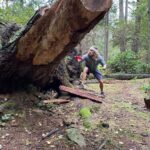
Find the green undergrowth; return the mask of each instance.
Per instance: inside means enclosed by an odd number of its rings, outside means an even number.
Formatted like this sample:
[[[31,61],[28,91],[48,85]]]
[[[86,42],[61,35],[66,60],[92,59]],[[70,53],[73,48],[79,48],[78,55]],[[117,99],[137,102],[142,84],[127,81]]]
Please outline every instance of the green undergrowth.
[[[6,102],[4,102],[0,104],[0,109],[3,115],[8,114],[15,114],[20,112],[21,110],[18,105],[14,102],[10,101]]]
[[[1,111],[0,116],[0,126],[3,127],[7,124],[5,123],[9,123],[9,121],[10,121],[16,118],[16,117],[21,118],[22,118],[26,115],[24,115],[22,110],[19,106],[15,101],[4,101],[0,103],[0,113]]]
[[[56,108],[57,105],[51,103],[49,104],[45,104],[41,102],[37,104],[37,107],[42,110],[50,110]]]

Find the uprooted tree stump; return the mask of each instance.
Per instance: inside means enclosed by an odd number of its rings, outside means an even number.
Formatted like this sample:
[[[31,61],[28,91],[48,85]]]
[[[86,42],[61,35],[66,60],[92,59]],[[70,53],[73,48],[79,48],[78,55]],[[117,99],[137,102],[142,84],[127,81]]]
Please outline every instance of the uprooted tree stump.
[[[81,71],[82,65],[81,67],[81,63],[77,62],[75,58],[75,56],[80,55],[82,55],[82,52],[80,48],[74,48],[72,49],[71,49],[69,53],[67,55],[65,59],[67,70],[71,81],[73,82],[75,80],[80,78]]]
[[[150,109],[150,98],[144,98],[145,105],[147,109]]]
[[[50,7],[52,8],[44,7],[38,10],[32,18],[28,22],[25,29],[21,33],[19,37],[12,42],[4,46],[0,51],[0,68],[1,72],[0,77],[0,89],[1,91],[5,89],[12,88],[19,84],[21,86],[25,83],[33,83],[38,86],[42,87],[53,86],[59,87],[60,82],[61,83],[65,84],[67,81],[64,76],[65,76],[65,72],[62,66],[64,64],[60,62],[68,52],[79,43],[84,36],[102,19],[111,6],[112,0],[59,0]]]
[[[150,90],[149,89],[144,93],[146,94],[144,99],[145,105],[147,109],[150,109]]]

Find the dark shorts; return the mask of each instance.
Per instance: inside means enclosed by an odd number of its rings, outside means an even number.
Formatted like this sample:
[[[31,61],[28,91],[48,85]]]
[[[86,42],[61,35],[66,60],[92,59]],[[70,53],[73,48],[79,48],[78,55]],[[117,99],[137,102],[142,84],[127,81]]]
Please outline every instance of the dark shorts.
[[[97,80],[102,80],[102,75],[99,70],[91,71],[90,72],[89,68],[87,73],[89,74],[92,73],[95,77]]]

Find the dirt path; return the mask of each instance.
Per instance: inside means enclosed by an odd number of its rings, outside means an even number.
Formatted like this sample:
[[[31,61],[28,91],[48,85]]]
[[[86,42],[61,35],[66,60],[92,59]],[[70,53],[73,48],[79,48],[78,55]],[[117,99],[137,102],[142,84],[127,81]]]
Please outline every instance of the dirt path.
[[[0,144],[4,150],[71,150],[80,150],[81,148],[76,144],[69,140],[68,139],[66,133],[66,128],[70,128],[70,127],[61,127],[67,124],[71,124],[71,127],[76,128],[81,132],[85,139],[87,147],[82,149],[91,150],[96,150],[101,149],[102,144],[104,145],[102,149],[111,150],[150,150],[150,112],[145,109],[143,99],[143,93],[141,89],[142,85],[148,81],[148,79],[143,80],[138,80],[124,81],[110,80],[105,84],[105,88],[106,98],[104,99],[102,104],[97,104],[85,99],[76,98],[72,98],[72,102],[58,106],[54,105],[49,105],[46,110],[39,105],[32,108],[28,107],[28,103],[24,106],[22,110],[15,112],[8,112],[13,114],[14,120],[7,122],[5,126],[0,128]],[[92,113],[92,115],[88,120],[82,119],[79,113],[80,109],[85,107],[89,107]],[[53,130],[57,128],[62,130],[49,137],[41,141],[42,134]],[[12,95],[0,95],[3,98],[8,96],[10,100],[11,99],[21,99],[21,94],[16,95],[10,94]],[[88,89],[98,92],[99,89],[97,84],[88,84]],[[26,93],[26,99],[30,98],[34,102],[34,98],[28,97],[28,93]],[[4,103],[2,98],[1,103],[2,105]]]

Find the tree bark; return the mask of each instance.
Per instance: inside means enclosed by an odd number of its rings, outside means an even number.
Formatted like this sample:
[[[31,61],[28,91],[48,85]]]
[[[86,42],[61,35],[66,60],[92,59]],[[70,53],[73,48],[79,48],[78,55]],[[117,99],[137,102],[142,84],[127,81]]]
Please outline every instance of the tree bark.
[[[44,7],[37,11],[28,23],[26,28],[15,41],[3,47],[0,51],[0,68],[1,72],[0,77],[0,90],[11,85],[14,86],[19,83],[21,85],[26,82],[33,83],[39,86],[44,87],[50,85],[54,85],[53,82],[56,84],[59,82],[63,81],[64,71],[59,68],[60,62],[69,51],[78,44],[78,43],[84,36],[87,33],[102,19],[111,6],[112,1],[110,0],[59,0],[50,7],[52,8]],[[58,76],[63,78],[61,79],[57,78],[57,73],[62,75]]]
[[[141,19],[141,15],[138,13],[138,9],[140,4],[140,0],[137,0],[137,2],[136,6],[137,4],[136,8],[137,6],[136,10],[135,23],[135,27],[133,35],[132,48],[131,46],[132,51],[137,52],[135,53],[139,52],[140,46],[140,36],[139,38],[140,32]]]
[[[126,0],[125,11],[125,20],[127,24],[128,18],[128,0]]]
[[[125,33],[124,27],[122,27],[120,33],[120,42],[119,40],[120,46],[120,51],[123,52],[126,50],[126,46]],[[119,19],[120,23],[124,24],[124,20],[125,22],[124,17],[124,7],[123,3],[124,5],[123,0],[119,0]]]
[[[150,0],[148,0],[148,39],[149,43],[148,41],[149,45],[148,54],[147,62],[150,63]]]
[[[119,19],[120,21],[124,21],[124,5],[123,0],[119,0]]]
[[[108,59],[108,54],[109,40],[109,13],[107,13],[105,17],[105,37],[104,41],[105,39],[104,50],[104,56],[106,63]]]
[[[5,0],[6,6],[7,9],[8,7],[8,1],[10,0]]]

